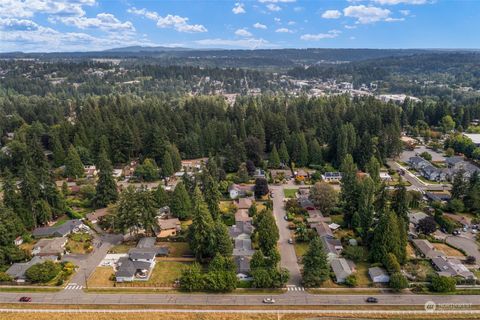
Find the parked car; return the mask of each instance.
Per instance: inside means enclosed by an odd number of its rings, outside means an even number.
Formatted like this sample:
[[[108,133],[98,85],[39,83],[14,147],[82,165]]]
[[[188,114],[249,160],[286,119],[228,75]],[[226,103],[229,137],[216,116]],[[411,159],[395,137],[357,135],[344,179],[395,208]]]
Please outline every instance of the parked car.
[[[33,298],[24,296],[20,298],[19,301],[22,302],[31,302],[32,299]]]
[[[451,233],[455,236],[456,236],[460,234],[460,231],[459,230],[455,230]]]
[[[288,241],[289,244],[293,244],[294,242],[292,238],[289,238]]]
[[[272,298],[264,298],[263,301],[263,303],[268,304],[274,304],[275,302],[276,301]]]
[[[366,300],[367,303],[378,303],[378,299],[374,297],[368,297]]]

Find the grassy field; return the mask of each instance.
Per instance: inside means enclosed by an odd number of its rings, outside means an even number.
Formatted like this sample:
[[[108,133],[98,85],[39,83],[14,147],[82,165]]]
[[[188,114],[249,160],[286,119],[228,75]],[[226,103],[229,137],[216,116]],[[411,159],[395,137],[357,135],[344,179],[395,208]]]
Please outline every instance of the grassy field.
[[[166,261],[157,261],[148,281],[137,281],[129,283],[117,284],[117,287],[157,287],[170,287],[174,285],[175,280],[177,280],[181,275],[182,269],[190,263],[188,262]]]
[[[59,287],[54,287],[50,288],[46,287],[37,287],[39,288],[33,287],[0,287],[0,292],[57,292],[61,290],[63,290],[63,288]]]
[[[136,243],[130,242],[126,242],[118,245],[116,245],[109,250],[109,253],[121,254],[122,253],[128,253],[128,251],[136,246]]]
[[[105,267],[101,266],[103,267],[98,267],[94,270],[93,274],[89,277],[88,282],[88,287],[113,287],[114,282],[109,280],[111,275],[114,273],[114,269],[111,267]]]
[[[294,247],[297,258],[301,258],[305,253],[307,250],[309,245],[308,242],[295,242]]]
[[[284,192],[285,198],[294,198],[296,197],[297,189],[284,189]]]
[[[465,256],[463,253],[456,249],[446,244],[442,243],[432,243],[436,250],[442,251],[448,256],[450,256],[460,258],[465,258]]]
[[[360,287],[366,287],[372,284],[368,273],[368,264],[364,263],[357,263],[356,266],[356,272],[355,272],[357,280],[357,286]]]

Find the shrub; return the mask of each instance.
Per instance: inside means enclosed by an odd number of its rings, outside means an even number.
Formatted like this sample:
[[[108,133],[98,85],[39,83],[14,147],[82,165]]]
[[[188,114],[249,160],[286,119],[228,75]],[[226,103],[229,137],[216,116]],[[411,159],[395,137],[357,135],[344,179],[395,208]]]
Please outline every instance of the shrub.
[[[431,280],[431,290],[435,292],[451,292],[455,291],[456,287],[456,281],[455,279],[451,277],[439,276],[433,276]]]
[[[390,276],[390,280],[389,285],[394,291],[399,291],[408,287],[409,286],[408,281],[401,273],[397,272]]]
[[[355,274],[352,274],[348,276],[345,280],[345,284],[350,287],[356,287],[357,285],[357,278]]]
[[[45,283],[51,280],[57,276],[61,270],[60,265],[52,261],[44,261],[46,262],[36,264],[27,269],[26,274],[27,279],[34,283]]]

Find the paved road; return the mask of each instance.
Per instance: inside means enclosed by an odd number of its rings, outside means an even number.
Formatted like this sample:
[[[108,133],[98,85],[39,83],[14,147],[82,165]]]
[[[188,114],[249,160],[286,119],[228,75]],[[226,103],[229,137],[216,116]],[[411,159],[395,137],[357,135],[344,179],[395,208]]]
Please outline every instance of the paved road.
[[[301,286],[301,274],[300,269],[295,252],[294,246],[288,243],[288,239],[291,238],[291,234],[288,228],[288,222],[283,218],[286,214],[283,201],[284,197],[284,186],[273,186],[274,185],[268,187],[274,192],[273,203],[273,211],[279,231],[280,238],[278,244],[281,257],[281,261],[280,263],[281,267],[288,269],[290,273],[290,279],[287,285]]]
[[[74,262],[73,263],[79,267],[77,271],[70,281],[70,283],[83,287],[87,286],[86,285],[86,280],[100,263],[103,259],[109,250],[116,244],[121,243],[122,236],[120,235],[105,234],[103,235],[94,237],[94,241],[93,243],[94,249],[92,253],[88,255],[66,255],[63,260]]]
[[[274,297],[277,306],[288,306],[295,305],[299,306],[330,305],[364,305],[367,295],[358,295],[310,294],[306,292],[289,292],[277,295],[215,294],[132,294],[125,293],[103,294],[85,293],[79,289],[68,294],[64,292],[52,293],[0,293],[0,302],[5,304],[16,303],[21,296],[30,295],[33,304],[88,305],[137,305],[141,304],[150,305],[172,305],[193,306],[197,305],[216,306],[248,306],[263,305],[262,300],[266,297]],[[380,295],[370,295],[378,298],[378,305],[423,305],[428,301],[433,301],[438,304],[465,304],[480,305],[479,295],[450,295],[442,296],[438,295],[390,294],[382,294]]]
[[[405,175],[401,177],[413,185],[406,188],[410,190],[415,189],[423,191],[443,191],[451,189],[451,185],[447,184],[429,184],[424,182],[417,177],[406,168],[402,166],[396,162],[392,160],[388,160],[387,162],[391,169],[395,170],[399,170],[401,169],[405,171]]]

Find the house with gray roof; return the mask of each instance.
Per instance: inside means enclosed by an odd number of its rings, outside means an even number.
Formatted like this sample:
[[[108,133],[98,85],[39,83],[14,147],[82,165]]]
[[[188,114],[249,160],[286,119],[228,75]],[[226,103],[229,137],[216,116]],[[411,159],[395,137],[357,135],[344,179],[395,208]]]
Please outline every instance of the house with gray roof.
[[[445,256],[445,255],[442,251],[436,250],[432,243],[431,244],[428,240],[422,239],[413,239],[412,242],[414,246],[420,253],[423,257],[430,259],[441,256]]]
[[[328,261],[331,262],[331,261],[339,256],[343,250],[343,247],[340,240],[330,237],[321,237],[321,239],[324,251],[326,252]]]
[[[372,267],[368,269],[368,272],[371,279],[374,283],[388,283],[390,280],[390,278],[386,270],[380,267]]]
[[[338,283],[343,283],[345,282],[347,277],[353,273],[354,266],[353,262],[349,262],[344,258],[336,258],[331,261],[331,267],[335,275],[336,280],[334,280]]]
[[[89,229],[81,220],[77,219],[69,220],[57,226],[45,227],[41,227],[34,229],[32,233],[33,237],[38,238],[59,237],[63,237],[71,233],[82,231],[88,231]]]
[[[19,283],[23,283],[27,281],[26,272],[30,267],[36,264],[45,262],[46,261],[57,261],[57,257],[55,256],[34,256],[30,261],[23,263],[14,263],[6,272],[14,281]]]
[[[122,257],[117,261],[115,277],[117,282],[145,281],[148,280],[155,265],[157,256],[168,256],[169,252],[168,247],[155,247],[155,237],[144,237],[138,242],[136,247],[129,250],[127,257]]]
[[[410,166],[412,168],[418,171],[429,165],[431,165],[431,163],[423,158],[418,156],[414,156],[409,158],[408,163]]]
[[[33,246],[32,251],[32,255],[37,256],[56,256],[60,257],[64,254],[65,250],[65,246],[67,242],[67,237],[59,237],[61,238],[41,239]]]
[[[255,252],[252,247],[251,235],[253,231],[252,218],[248,216],[248,211],[245,207],[244,209],[238,209],[235,214],[235,224],[229,228],[229,233],[234,243],[233,255],[234,261],[237,267],[237,276],[246,276],[250,271],[250,262],[251,258]]]
[[[461,277],[465,279],[471,279],[475,280],[478,278],[470,270],[457,259],[452,259],[444,256],[440,256],[432,259],[432,263],[435,268],[438,272],[439,275],[443,276],[452,277],[457,277],[455,276]]]

